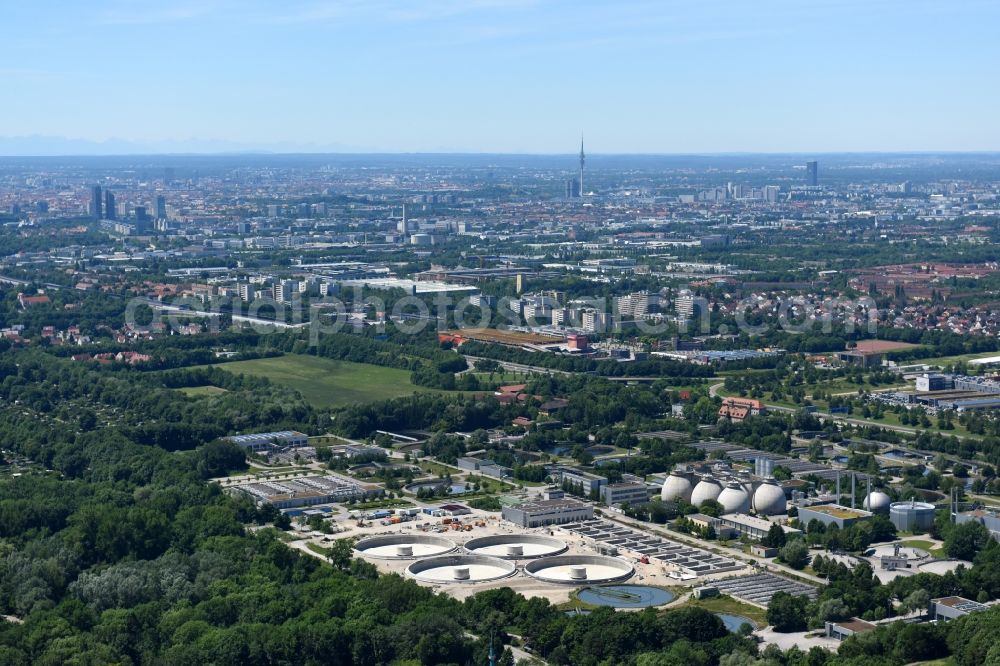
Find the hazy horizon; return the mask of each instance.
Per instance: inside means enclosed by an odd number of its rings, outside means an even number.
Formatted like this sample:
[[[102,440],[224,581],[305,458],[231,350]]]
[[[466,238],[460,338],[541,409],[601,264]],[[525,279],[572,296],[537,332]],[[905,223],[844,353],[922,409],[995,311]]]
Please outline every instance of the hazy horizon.
[[[0,154],[199,152],[503,153],[555,154],[575,152],[582,131],[591,154],[661,154],[999,151],[1000,129],[992,114],[1000,104],[993,65],[1000,60],[1000,44],[993,34],[1000,21],[1000,4],[978,0],[947,4],[929,0],[826,0],[805,4],[787,0],[692,2],[529,0],[291,0],[278,6],[261,0],[179,0],[168,5],[149,1],[99,0],[83,5],[62,0],[8,6],[0,31],[0,73],[8,102],[0,111]]]
[[[38,145],[76,147],[77,151],[55,152],[45,150],[34,152],[7,152],[5,144],[29,145],[34,137],[0,137],[0,158],[37,158],[84,157],[100,158],[156,156],[170,157],[308,156],[312,157],[325,156],[441,156],[576,157],[579,150],[555,152],[541,151],[536,152],[485,150],[460,150],[444,151],[418,150],[408,151],[327,149],[319,147],[311,150],[304,146],[272,149],[248,147],[214,148],[178,150],[146,150],[147,144],[116,139],[103,142],[59,137],[39,137],[45,140]],[[860,156],[896,156],[905,157],[938,156],[1000,156],[1000,149],[964,150],[874,150],[813,151],[763,150],[675,151],[628,152],[624,151],[587,151],[587,157],[638,157],[643,158],[666,157],[779,157],[783,156],[809,158]],[[85,152],[83,148],[93,146],[135,146],[120,152]],[[226,143],[219,141],[205,141],[210,146]]]

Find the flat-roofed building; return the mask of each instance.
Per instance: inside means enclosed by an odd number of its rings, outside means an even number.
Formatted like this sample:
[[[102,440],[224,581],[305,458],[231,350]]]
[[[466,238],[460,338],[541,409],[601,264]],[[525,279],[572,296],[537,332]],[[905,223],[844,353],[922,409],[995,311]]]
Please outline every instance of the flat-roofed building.
[[[246,450],[252,452],[258,452],[270,450],[276,447],[299,447],[308,445],[308,436],[300,432],[294,431],[279,431],[275,432],[255,433],[232,436],[225,438]]]
[[[592,519],[594,515],[592,505],[572,499],[564,498],[557,499],[532,501],[513,506],[504,506],[501,513],[503,519],[522,527],[530,528],[571,523]]]
[[[602,487],[607,485],[608,481],[607,477],[580,470],[568,468],[560,468],[561,483],[567,483],[572,486],[577,488],[585,494],[599,492]]]
[[[721,519],[701,513],[696,513],[685,516],[685,518],[698,528],[705,529],[711,527],[717,531],[721,526]]]
[[[871,518],[873,513],[858,509],[854,509],[835,504],[825,504],[806,507],[800,507],[798,511],[798,519],[801,525],[807,525],[813,518],[826,526],[837,525],[841,530],[857,522]]]
[[[855,618],[839,622],[825,622],[826,636],[839,641],[843,641],[856,634],[867,633],[875,631],[876,627],[874,624]]]
[[[977,522],[985,526],[994,540],[1000,541],[1000,511],[984,508],[954,514],[956,524],[961,524],[969,522]]]
[[[939,621],[945,621],[960,618],[975,612],[979,612],[988,609],[986,605],[958,596],[950,596],[931,600],[928,613],[932,620]]]
[[[622,504],[639,505],[648,503],[650,498],[650,489],[643,483],[609,483],[601,488],[601,498],[604,503],[610,506],[618,505]]]
[[[315,505],[361,498],[376,494],[379,490],[377,486],[369,484],[361,484],[351,479],[333,474],[323,476],[305,477],[288,480],[264,480],[245,483],[230,487],[227,492],[246,494],[258,505],[270,504],[280,509]]]
[[[746,536],[753,539],[760,539],[767,535],[772,526],[777,524],[765,519],[744,514],[738,513],[733,513],[729,514],[723,514],[720,518],[721,524],[725,527],[730,528],[742,536]],[[801,534],[800,530],[784,525],[779,525],[787,536]]]

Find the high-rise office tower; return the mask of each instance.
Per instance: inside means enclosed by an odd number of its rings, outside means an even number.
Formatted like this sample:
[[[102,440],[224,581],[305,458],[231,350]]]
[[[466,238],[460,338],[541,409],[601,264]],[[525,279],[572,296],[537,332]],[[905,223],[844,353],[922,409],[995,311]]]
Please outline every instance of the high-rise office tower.
[[[102,219],[103,206],[102,189],[100,185],[94,185],[92,189],[91,214],[96,219]]]
[[[164,220],[167,219],[167,213],[166,209],[165,196],[161,195],[157,195],[155,199],[155,203],[156,219]]]
[[[807,181],[807,185],[812,186],[818,186],[818,161],[806,161]]]
[[[117,208],[116,205],[116,200],[114,195],[110,190],[106,190],[104,200],[104,218],[110,220],[115,220],[117,216],[116,213]]]
[[[583,197],[584,189],[584,180],[585,158],[583,139],[581,134],[581,141],[579,159],[579,196]]]
[[[148,233],[151,227],[151,220],[145,206],[136,206],[133,211],[135,232],[138,234],[144,234]]]
[[[580,197],[579,180],[576,178],[571,178],[566,181],[565,188],[565,198],[576,198]]]

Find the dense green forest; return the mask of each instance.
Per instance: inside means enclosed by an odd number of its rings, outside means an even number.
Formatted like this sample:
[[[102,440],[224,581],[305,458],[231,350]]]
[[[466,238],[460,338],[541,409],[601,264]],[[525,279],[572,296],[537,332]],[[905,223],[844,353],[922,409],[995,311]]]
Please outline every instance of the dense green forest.
[[[542,600],[528,600],[504,590],[480,594],[463,604],[395,576],[378,576],[370,565],[338,555],[327,564],[289,549],[272,529],[247,529],[274,517],[228,495],[205,479],[244,465],[242,453],[232,445],[212,439],[210,429],[197,435],[209,442],[187,447],[149,434],[173,419],[189,428],[209,428],[212,400],[192,400],[155,385],[156,375],[95,368],[26,351],[4,361],[1,399],[9,406],[0,417],[0,447],[30,457],[55,471],[0,480],[0,610],[17,620],[0,623],[0,662],[14,664],[193,664],[484,664],[488,635],[503,643],[514,630],[535,650],[555,664],[607,664],[687,662],[714,663],[732,651],[756,652],[754,643],[726,632],[716,616],[698,609],[623,615],[604,610],[591,616],[568,617]],[[266,383],[217,377],[244,400],[253,395],[259,408],[258,425],[275,427],[297,417],[268,407],[270,399],[288,400]],[[62,405],[73,400],[91,403],[91,416],[76,415]],[[235,416],[222,413],[213,428],[228,429]]]

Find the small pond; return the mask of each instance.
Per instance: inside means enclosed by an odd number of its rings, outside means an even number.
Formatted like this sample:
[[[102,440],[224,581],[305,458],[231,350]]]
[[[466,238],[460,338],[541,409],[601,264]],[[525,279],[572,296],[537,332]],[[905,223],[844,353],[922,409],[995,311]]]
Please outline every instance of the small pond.
[[[457,495],[467,492],[465,484],[461,483],[449,483],[446,481],[427,481],[408,484],[404,489],[408,492],[415,494],[421,490],[434,490],[441,487],[450,488],[449,495]]]
[[[727,630],[733,633],[737,632],[741,626],[745,623],[749,624],[756,629],[756,623],[748,618],[743,616],[724,613],[716,613],[716,616],[722,620]]]

